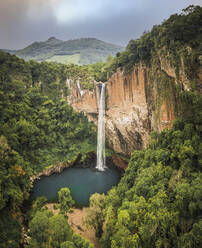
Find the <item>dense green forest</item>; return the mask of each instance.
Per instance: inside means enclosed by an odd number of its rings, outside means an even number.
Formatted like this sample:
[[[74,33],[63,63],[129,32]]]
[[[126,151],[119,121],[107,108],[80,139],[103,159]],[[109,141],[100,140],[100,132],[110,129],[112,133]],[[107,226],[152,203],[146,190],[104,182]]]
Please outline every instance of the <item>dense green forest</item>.
[[[192,118],[184,116],[183,120],[179,120],[175,122],[173,127],[170,131],[166,130],[158,134],[153,132],[148,148],[142,151],[133,151],[128,168],[125,173],[118,186],[110,190],[106,198],[105,216],[106,226],[104,234],[101,239],[102,247],[120,247],[124,248],[139,247],[201,247],[202,243],[201,237],[202,231],[202,147],[201,139],[202,135],[202,95],[187,93],[186,98],[189,104],[192,104]]]
[[[68,96],[68,90],[65,84],[66,78],[80,78],[79,74],[86,70],[74,65],[67,66],[50,63],[38,63],[33,61],[27,62],[14,56],[1,52],[0,55],[0,154],[1,158],[0,177],[0,234],[1,232],[0,247],[18,247],[21,241],[22,216],[20,208],[24,200],[28,195],[31,185],[30,178],[33,174],[41,171],[45,168],[59,161],[65,163],[74,159],[81,152],[83,156],[90,151],[95,151],[96,147],[96,130],[94,124],[88,122],[86,117],[81,113],[74,112],[71,106],[67,104],[65,96]],[[88,74],[83,73],[83,78]],[[8,242],[13,243],[9,246]]]
[[[88,216],[86,223],[94,223],[94,228],[100,240],[102,247],[123,248],[140,247],[166,247],[192,248],[202,246],[202,126],[202,105],[201,84],[197,77],[196,72],[201,64],[200,59],[202,48],[202,7],[189,6],[180,14],[175,14],[158,26],[154,26],[151,32],[145,33],[137,40],[130,41],[125,51],[118,54],[105,68],[105,72],[111,74],[119,68],[127,74],[137,63],[144,63],[152,69],[156,65],[156,74],[153,79],[158,76],[157,72],[159,55],[166,56],[173,65],[178,77],[181,57],[185,62],[186,74],[191,83],[189,92],[180,87],[176,87],[179,108],[178,117],[171,130],[165,130],[160,133],[152,133],[148,147],[141,151],[134,151],[131,156],[129,164],[118,186],[111,189],[105,197],[97,195],[97,202],[94,207],[95,213]],[[169,80],[166,79],[164,90],[168,95]],[[96,202],[91,198],[90,206]],[[191,52],[187,53],[187,46]],[[158,82],[163,81],[158,78]]]
[[[93,80],[106,81],[110,75],[119,68],[127,73],[138,63],[143,63],[151,67],[158,62],[158,57],[162,55],[167,56],[175,68],[178,75],[180,65],[179,60],[183,57],[188,78],[191,83],[190,91],[186,91],[179,87],[177,95],[180,106],[180,113],[171,130],[165,130],[160,133],[152,133],[148,147],[144,150],[132,152],[128,167],[122,177],[118,186],[111,189],[106,196],[98,194],[91,196],[88,213],[84,224],[93,226],[103,248],[142,248],[152,247],[165,248],[173,247],[194,248],[202,246],[202,123],[202,105],[201,86],[195,83],[195,71],[200,67],[200,62],[202,35],[202,8],[198,6],[190,6],[180,14],[175,14],[158,26],[154,26],[151,32],[146,32],[137,40],[130,41],[125,51],[117,54],[115,58],[109,57],[106,63],[99,62],[93,65],[80,66],[71,64],[65,65],[45,62],[39,63],[32,61],[27,62],[7,53],[0,52],[0,203],[0,248],[16,248],[20,247],[35,248],[89,248],[93,246],[73,232],[68,223],[66,215],[73,203],[69,189],[62,189],[58,194],[59,214],[55,215],[46,208],[46,201],[44,197],[36,199],[28,207],[26,204],[32,184],[30,179],[32,175],[59,161],[65,163],[73,159],[81,152],[83,156],[90,151],[94,151],[96,147],[96,129],[93,123],[89,123],[83,113],[75,113],[66,100],[70,93],[66,83],[67,78],[72,79],[74,84],[78,78],[84,88],[92,89],[94,85]]]
[[[47,201],[45,197],[40,197],[35,200],[32,205],[29,212],[27,214],[29,221],[29,230],[28,235],[30,236],[25,236],[24,239],[25,247],[30,248],[35,248],[42,247],[47,248],[51,247],[66,248],[93,248],[92,244],[88,241],[84,239],[79,235],[75,234],[68,223],[66,214],[70,211],[70,209],[74,203],[73,199],[72,201],[70,190],[67,188],[62,188],[58,193],[58,199],[59,205],[58,214],[53,214],[50,210],[49,212],[45,205]]]
[[[181,14],[175,14],[171,16],[160,25],[155,25],[150,32],[146,32],[138,39],[129,41],[125,51],[116,53],[118,54],[102,68],[102,78],[111,76],[119,68],[127,73],[137,64],[140,62],[148,66],[159,63],[158,59],[161,55],[167,57],[171,62],[171,64],[175,69],[177,76],[179,73],[179,68],[181,65],[181,58],[184,58],[184,65],[189,78],[193,76],[192,72],[196,70],[200,63],[199,58],[202,52],[202,33],[201,29],[202,25],[202,8],[199,6],[195,6],[191,5],[183,10]]]

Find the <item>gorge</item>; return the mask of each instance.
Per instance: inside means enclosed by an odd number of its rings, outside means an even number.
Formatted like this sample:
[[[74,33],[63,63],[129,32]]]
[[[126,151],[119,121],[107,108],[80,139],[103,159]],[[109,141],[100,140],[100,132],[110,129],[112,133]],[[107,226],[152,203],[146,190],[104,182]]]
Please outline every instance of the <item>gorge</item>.
[[[179,99],[177,99],[177,88],[179,87],[189,89],[191,80],[188,80],[183,67],[183,60],[180,69],[180,74],[179,79],[175,73],[175,69],[171,66],[171,62],[167,58],[160,57],[156,69],[144,66],[145,65],[140,64],[134,67],[130,73],[125,74],[119,70],[110,77],[106,85],[106,141],[109,147],[118,153],[128,156],[135,149],[141,149],[145,147],[148,142],[151,131],[155,131],[159,132],[167,128],[171,129],[173,122],[180,112],[179,105]],[[74,109],[74,110],[84,112],[89,119],[97,123],[97,119],[99,106],[99,84],[95,85],[95,88],[91,91],[87,90],[83,90],[76,85],[71,88],[71,95],[70,102]],[[200,70],[196,72],[196,77],[199,82],[202,78],[202,70],[200,66]],[[160,74],[165,81],[161,85],[162,89],[159,89],[159,83],[158,78]]]
[[[114,168],[109,168],[106,163],[105,150],[105,84],[103,83],[98,85],[99,95],[98,117],[97,140],[97,153],[96,164],[95,163],[95,159],[93,159],[88,166],[93,168],[82,168],[82,165],[79,165],[79,156],[70,167],[74,168],[65,168],[65,167],[58,171],[59,166],[54,167],[52,171],[49,174],[50,167],[35,178],[40,180],[35,181],[31,196],[31,199],[34,200],[38,197],[47,197],[48,200],[53,202],[57,200],[57,195],[58,191],[62,188],[68,187],[71,191],[73,199],[78,207],[88,206],[90,197],[92,195],[95,193],[101,193],[99,194],[107,193],[113,186],[117,185],[120,179],[121,175],[120,171]],[[77,83],[78,90],[81,92],[81,88],[79,83]]]
[[[202,144],[202,55],[201,42],[202,8],[198,6],[189,6],[179,14],[175,14],[161,24],[152,28],[151,32],[144,32],[139,39],[130,41],[125,51],[116,54],[114,58],[108,58],[106,63],[101,62],[91,65],[80,66],[71,64],[67,65],[48,62],[25,61],[13,55],[0,51],[0,218],[0,247],[5,248],[19,247],[34,248],[38,247],[61,248],[93,248],[92,244],[85,240],[80,235],[84,225],[93,229],[101,248],[139,248],[156,247],[161,248],[174,247],[179,248],[202,247],[201,235],[202,231]],[[78,223],[75,234],[67,216],[75,207],[80,207],[88,205],[84,222]],[[33,181],[40,174],[42,179],[35,182],[34,186],[36,190],[32,199]],[[125,171],[120,175],[113,165],[121,167]],[[52,203],[50,209],[47,201],[57,197],[56,202]],[[106,165],[111,168],[103,171],[106,152]],[[104,147],[104,136],[106,136],[106,151]],[[98,161],[96,166],[96,151],[98,155]],[[97,129],[98,133],[98,152],[97,149]],[[72,198],[76,200],[75,206]]]

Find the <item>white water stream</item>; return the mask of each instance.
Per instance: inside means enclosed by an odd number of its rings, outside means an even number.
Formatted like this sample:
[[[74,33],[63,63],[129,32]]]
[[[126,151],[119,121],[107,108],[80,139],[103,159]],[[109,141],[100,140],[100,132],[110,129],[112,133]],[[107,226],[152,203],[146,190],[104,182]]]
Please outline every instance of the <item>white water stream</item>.
[[[100,100],[98,110],[98,125],[97,144],[97,158],[96,169],[98,169],[100,171],[104,171],[106,167],[105,148],[105,84],[102,84],[101,92],[100,96]]]

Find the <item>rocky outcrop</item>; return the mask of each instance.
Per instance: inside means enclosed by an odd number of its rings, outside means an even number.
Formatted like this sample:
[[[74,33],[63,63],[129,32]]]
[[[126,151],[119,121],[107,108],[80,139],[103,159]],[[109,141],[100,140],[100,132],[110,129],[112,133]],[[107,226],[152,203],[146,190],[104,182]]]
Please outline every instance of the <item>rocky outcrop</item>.
[[[99,88],[97,87],[94,88],[93,91],[86,90],[81,89],[81,87],[78,81],[77,81],[76,85],[72,87],[70,85],[71,89],[71,97],[70,102],[72,105],[75,111],[78,111],[83,112],[90,115],[91,113],[92,115],[96,113],[97,115],[97,108],[99,100],[100,93],[99,92]]]
[[[113,156],[112,154],[111,160],[112,158],[112,163],[117,167],[122,170],[125,170],[128,166],[128,162],[127,162],[124,160],[119,156],[115,154]]]
[[[176,95],[176,86],[178,83],[182,89],[189,90],[189,82],[182,64],[177,77],[174,67],[165,57],[159,57],[157,64],[151,68],[140,64],[134,67],[130,73],[125,74],[119,70],[107,81],[106,104],[106,139],[108,146],[118,153],[119,153],[129,156],[134,149],[141,149],[145,147],[148,141],[151,131],[155,131],[159,132],[166,128],[171,128],[173,121],[176,117],[177,102]],[[100,91],[99,84],[96,84],[94,90],[90,92],[87,90],[81,92],[81,89],[77,86],[72,88],[71,104],[76,111],[82,111],[88,116],[89,120],[93,120],[95,123],[97,122],[98,106]],[[199,69],[199,78],[201,72]]]
[[[49,176],[56,173],[61,173],[65,168],[72,167],[78,163],[79,163],[82,157],[83,156],[79,153],[76,157],[76,158],[71,161],[67,161],[66,163],[59,162],[59,161],[45,169],[40,173],[37,174],[32,176],[30,180],[31,180],[32,184],[36,179],[40,179],[41,176]]]
[[[148,112],[146,94],[145,88],[147,77],[147,69],[142,67],[133,70],[130,74],[126,76],[121,72],[119,71],[110,78],[108,82],[107,88],[108,98],[107,96],[106,126],[106,132],[107,142],[109,146],[113,148],[116,152],[121,153],[128,155],[135,149],[141,149],[146,143],[150,130],[150,121],[148,117]]]
[[[43,176],[49,176],[53,174],[57,174],[62,172],[64,169],[72,167],[77,168],[90,168],[95,169],[96,153],[93,151],[86,153],[84,157],[83,157],[81,153],[78,153],[76,157],[71,161],[68,161],[64,163],[60,162],[59,161],[45,169],[42,172],[32,176],[30,179],[33,187],[33,185],[34,181],[39,179]],[[111,156],[106,157],[106,162],[108,166],[108,168],[113,168],[120,169],[121,172],[128,167],[128,163],[117,154],[114,154]],[[29,193],[28,196],[29,198]]]

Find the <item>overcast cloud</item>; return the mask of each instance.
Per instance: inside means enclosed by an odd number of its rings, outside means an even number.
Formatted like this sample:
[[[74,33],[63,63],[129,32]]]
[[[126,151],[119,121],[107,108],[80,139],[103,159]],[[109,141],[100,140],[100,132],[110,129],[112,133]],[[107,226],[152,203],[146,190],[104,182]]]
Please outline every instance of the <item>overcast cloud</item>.
[[[65,40],[83,37],[94,37],[106,41],[122,45],[126,45],[130,39],[138,38],[144,31],[149,30],[156,24],[160,24],[163,20],[168,18],[171,14],[178,13],[184,8],[191,4],[202,6],[202,0],[4,0],[0,0],[0,48],[17,49],[25,47],[34,41],[39,41],[48,39],[51,35],[60,39]]]

